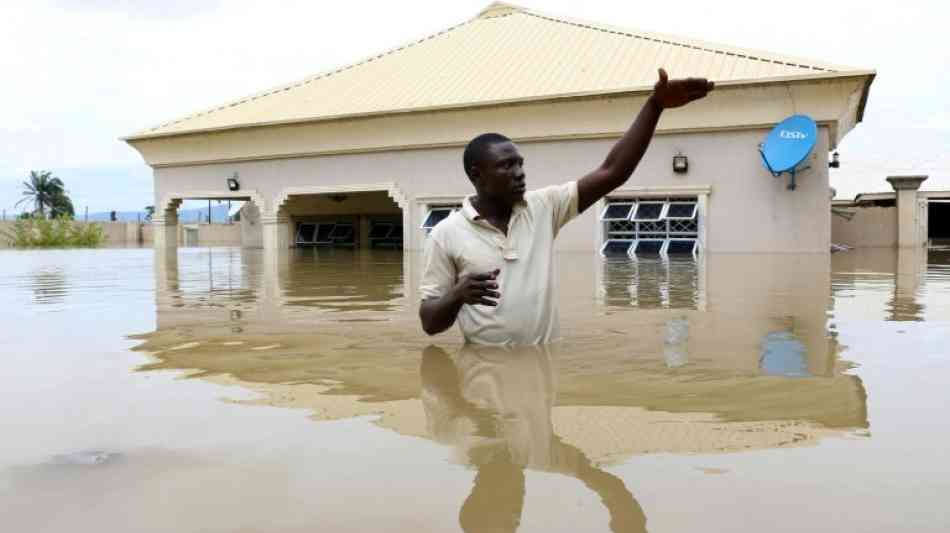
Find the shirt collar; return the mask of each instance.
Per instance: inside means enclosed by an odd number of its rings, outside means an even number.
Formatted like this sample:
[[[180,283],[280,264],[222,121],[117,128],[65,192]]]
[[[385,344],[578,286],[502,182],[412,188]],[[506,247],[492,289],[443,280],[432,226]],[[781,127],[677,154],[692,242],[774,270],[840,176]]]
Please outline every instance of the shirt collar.
[[[473,222],[483,219],[483,218],[474,207],[472,204],[472,199],[475,198],[475,195],[464,197],[461,210],[466,219]],[[522,197],[522,200],[514,204],[512,212],[512,219],[527,207],[527,202]]]

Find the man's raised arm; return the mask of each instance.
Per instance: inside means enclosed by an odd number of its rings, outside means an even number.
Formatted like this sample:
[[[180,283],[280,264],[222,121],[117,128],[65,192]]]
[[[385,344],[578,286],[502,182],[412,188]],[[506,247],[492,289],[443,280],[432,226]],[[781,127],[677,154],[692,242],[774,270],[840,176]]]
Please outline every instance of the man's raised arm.
[[[703,78],[689,78],[670,81],[665,70],[659,68],[659,80],[655,85],[654,90],[641,110],[634,122],[608,154],[601,166],[578,180],[578,211],[582,212],[625,182],[632,174],[645,152],[652,138],[660,116],[664,109],[683,106],[692,101],[705,97],[713,88],[714,84]]]

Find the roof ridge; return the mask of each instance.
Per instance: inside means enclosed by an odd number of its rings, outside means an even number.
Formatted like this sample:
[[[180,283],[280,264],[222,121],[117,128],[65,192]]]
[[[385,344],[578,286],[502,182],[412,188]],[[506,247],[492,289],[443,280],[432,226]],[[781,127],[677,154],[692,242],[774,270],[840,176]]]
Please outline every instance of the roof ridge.
[[[728,55],[732,55],[754,60],[810,69],[823,72],[832,72],[854,70],[860,69],[842,65],[835,65],[812,59],[794,57],[768,51],[743,48],[694,38],[641,30],[632,28],[624,28],[602,23],[561,16],[532,9],[518,7],[500,2],[492,5],[503,4],[523,14],[552,22],[576,26],[593,30],[657,42],[663,44]]]
[[[484,19],[510,15],[519,12],[524,12],[527,10],[520,6],[512,4],[506,2],[496,1],[480,11],[476,18]]]
[[[240,105],[257,100],[266,96],[304,86],[315,81],[368,63],[411,47],[440,36],[477,21],[482,16],[480,15],[434,33],[429,34],[421,38],[414,39],[384,51],[367,56],[357,61],[340,66],[331,68],[290,83],[286,83],[267,89],[221,104],[208,108],[141,130],[140,134],[150,132],[231,107]]]

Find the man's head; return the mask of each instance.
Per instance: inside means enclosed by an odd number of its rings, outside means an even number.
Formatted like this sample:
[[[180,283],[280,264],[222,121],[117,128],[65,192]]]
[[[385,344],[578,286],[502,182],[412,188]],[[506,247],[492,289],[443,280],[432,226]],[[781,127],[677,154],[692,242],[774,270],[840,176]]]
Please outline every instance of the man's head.
[[[497,133],[485,133],[474,138],[466,147],[463,157],[463,162],[466,173],[472,182],[480,199],[509,206],[523,199],[525,188],[525,175],[523,169],[524,160],[516,146],[509,138]]]

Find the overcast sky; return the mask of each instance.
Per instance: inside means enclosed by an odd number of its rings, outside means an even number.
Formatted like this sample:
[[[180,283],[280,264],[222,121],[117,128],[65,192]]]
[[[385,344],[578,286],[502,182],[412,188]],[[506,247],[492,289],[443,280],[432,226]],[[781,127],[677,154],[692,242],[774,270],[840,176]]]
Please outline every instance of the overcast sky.
[[[151,171],[136,152],[117,138],[157,123],[353,61],[467,20],[491,2],[487,0],[346,2],[163,0],[159,1],[63,0],[23,2],[4,1],[0,8],[0,207],[12,212],[30,169],[49,169],[64,180],[78,210],[135,210],[152,203]],[[950,2],[910,0],[877,6],[867,1],[697,1],[659,2],[604,0],[521,0],[518,4],[557,14],[823,60],[877,71],[864,121],[846,137],[840,148],[842,167],[831,175],[840,197],[863,191],[888,190],[884,177],[898,173],[923,173],[932,176],[925,188],[950,188],[950,37],[945,26],[950,17]]]

